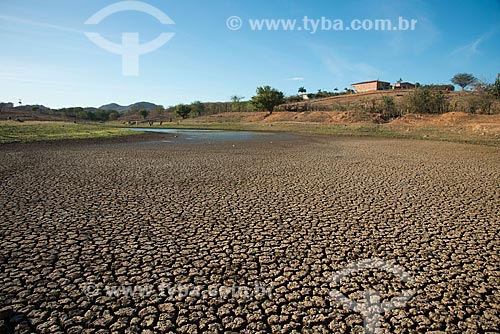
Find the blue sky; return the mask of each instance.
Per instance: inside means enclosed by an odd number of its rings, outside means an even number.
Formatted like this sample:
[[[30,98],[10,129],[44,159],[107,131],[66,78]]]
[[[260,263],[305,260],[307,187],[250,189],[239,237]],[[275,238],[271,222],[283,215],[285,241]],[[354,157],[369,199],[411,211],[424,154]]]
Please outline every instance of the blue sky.
[[[139,101],[149,101],[167,106],[195,101],[226,101],[234,94],[250,98],[258,85],[271,85],[290,95],[296,93],[298,87],[303,86],[309,91],[343,89],[354,82],[377,79],[394,82],[400,78],[406,81],[425,83],[449,83],[449,79],[458,72],[469,72],[484,80],[493,81],[500,70],[500,0],[460,1],[348,1],[214,0],[210,1],[180,0],[144,0],[165,13],[174,21],[175,25],[164,25],[145,13],[130,11],[115,13],[96,25],[84,25],[85,21],[100,9],[117,2],[106,0],[0,0],[0,39],[2,46],[0,57],[0,101],[17,102],[20,98],[24,104],[41,104],[52,107],[93,106],[114,102],[124,105]],[[296,19],[300,22],[304,16],[315,19],[341,19],[348,24],[352,19],[386,19],[397,20],[399,16],[418,20],[415,31],[318,31],[313,34],[309,31],[251,31],[248,19]],[[121,56],[109,53],[91,42],[83,32],[96,32],[114,43],[120,43],[122,32],[139,32],[141,44],[154,39],[162,32],[172,32],[176,35],[156,51],[140,56],[139,76],[123,76],[121,70]],[[227,28],[226,21],[229,16],[240,16],[244,25],[235,32]]]

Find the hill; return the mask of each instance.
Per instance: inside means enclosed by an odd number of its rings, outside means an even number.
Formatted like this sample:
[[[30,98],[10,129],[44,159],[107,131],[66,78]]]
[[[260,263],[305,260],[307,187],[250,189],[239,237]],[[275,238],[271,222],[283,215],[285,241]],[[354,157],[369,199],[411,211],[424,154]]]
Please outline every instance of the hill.
[[[126,106],[122,106],[118,104],[114,103],[107,104],[99,107],[98,109],[109,111],[113,110],[121,113],[125,113],[132,110],[145,110],[152,111],[157,105],[153,103],[142,101],[144,102],[137,102],[133,104]]]

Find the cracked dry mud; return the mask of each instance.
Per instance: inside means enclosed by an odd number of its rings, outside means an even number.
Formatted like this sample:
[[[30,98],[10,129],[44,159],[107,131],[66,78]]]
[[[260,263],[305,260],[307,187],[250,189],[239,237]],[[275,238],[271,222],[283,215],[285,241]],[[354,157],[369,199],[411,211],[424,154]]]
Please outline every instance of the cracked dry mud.
[[[329,296],[332,288],[361,303],[366,289],[379,290],[381,300],[389,300],[405,289],[415,289],[415,294],[406,304],[382,315],[381,333],[498,333],[500,329],[500,252],[500,150],[493,148],[437,142],[370,139],[298,139],[190,145],[115,143],[4,146],[0,152],[1,194],[0,299],[2,332],[76,333],[229,332],[362,333],[364,317]],[[271,296],[230,296],[106,295],[108,286],[157,286],[161,283],[171,286],[258,286],[272,288]],[[328,281],[334,274],[351,263],[376,257],[404,269],[415,281],[410,284],[383,270],[365,269],[344,277],[339,283]]]

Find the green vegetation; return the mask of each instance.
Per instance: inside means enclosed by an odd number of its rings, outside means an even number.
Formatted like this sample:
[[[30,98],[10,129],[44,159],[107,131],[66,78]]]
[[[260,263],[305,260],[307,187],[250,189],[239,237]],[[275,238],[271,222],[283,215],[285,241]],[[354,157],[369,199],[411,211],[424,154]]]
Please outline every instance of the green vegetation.
[[[190,105],[191,109],[191,110],[189,114],[193,117],[198,117],[204,114],[205,108],[203,103],[199,101],[195,101]]]
[[[269,86],[264,86],[256,88],[256,95],[252,97],[252,103],[256,109],[260,110],[264,110],[272,113],[275,107],[285,102],[283,92],[280,91]]]
[[[336,135],[439,139],[443,140],[462,141],[493,142],[498,144],[498,139],[483,133],[484,137],[471,139],[476,135],[462,131],[463,127],[439,128],[406,126],[403,130],[389,122],[405,114],[440,114],[452,111],[467,112],[473,114],[500,114],[500,77],[492,84],[476,80],[473,75],[461,73],[455,76],[451,81],[463,88],[471,85],[473,92],[453,93],[454,85],[418,85],[417,90],[374,95],[363,98],[356,95],[342,99],[331,99],[317,104],[313,101],[304,102],[299,94],[285,98],[282,92],[269,86],[258,87],[255,96],[249,101],[241,101],[245,98],[235,95],[230,97],[231,102],[205,102],[195,101],[190,104],[181,104],[166,108],[159,106],[149,110],[137,107],[123,114],[113,110],[105,110],[75,107],[56,110],[32,108],[33,113],[26,114],[16,118],[19,122],[3,122],[0,129],[0,143],[81,138],[104,138],[130,134],[127,130],[117,129],[127,123],[142,127],[165,123],[164,127],[285,132],[320,135]],[[187,120],[177,124],[173,123],[174,117],[185,119],[234,111],[254,111],[255,109],[271,112],[276,110],[285,111],[314,111],[349,112],[347,124],[337,125],[303,123],[299,121],[259,123],[239,123],[234,119],[220,118],[220,122],[210,123]],[[95,121],[120,121],[99,125],[95,123],[77,124],[61,122],[22,122],[45,115],[63,116],[72,121],[78,118]],[[336,87],[333,92],[321,91],[307,95],[312,99],[322,97],[352,94],[352,90],[346,88],[340,93]],[[306,93],[306,88],[300,87],[297,93]],[[286,102],[301,102],[282,105]]]
[[[48,141],[68,139],[109,138],[137,134],[129,130],[117,128],[112,128],[108,126],[97,124],[79,124],[64,122],[26,122],[2,121],[0,124],[0,143],[26,142],[41,141]]]
[[[407,113],[441,114],[449,111],[449,103],[442,91],[435,91],[427,89],[419,89],[409,94],[404,97],[400,107]]]
[[[451,100],[451,110],[456,111],[462,111],[473,114],[500,114],[500,75],[494,83],[489,83],[476,79],[472,85],[474,91],[470,93],[462,95],[457,98]]]
[[[387,121],[394,118],[401,116],[401,113],[396,106],[396,104],[394,98],[390,96],[384,96],[382,97],[383,107],[381,115],[382,119],[383,119]]]
[[[459,86],[464,90],[466,87],[471,85],[475,83],[477,79],[471,74],[465,73],[459,73],[454,76],[451,80],[452,83]]]
[[[111,110],[104,110],[98,109],[94,111],[85,110],[81,107],[71,107],[69,108],[62,108],[55,111],[58,112],[64,117],[76,118],[84,120],[99,121],[106,121],[113,120],[117,119],[120,115],[117,111]]]
[[[495,98],[500,99],[500,75],[499,75],[496,80],[494,84],[491,87],[491,93]]]
[[[455,89],[454,85],[450,84],[433,84],[421,85],[417,83],[416,86],[417,88],[430,90],[433,91],[438,91],[451,92],[455,90]]]
[[[244,103],[243,105],[242,101],[244,97],[242,96],[234,95],[230,97],[232,104],[232,111],[236,111],[240,112]]]
[[[176,106],[175,111],[176,114],[184,119],[188,117],[192,110],[192,108],[190,105],[180,104]]]

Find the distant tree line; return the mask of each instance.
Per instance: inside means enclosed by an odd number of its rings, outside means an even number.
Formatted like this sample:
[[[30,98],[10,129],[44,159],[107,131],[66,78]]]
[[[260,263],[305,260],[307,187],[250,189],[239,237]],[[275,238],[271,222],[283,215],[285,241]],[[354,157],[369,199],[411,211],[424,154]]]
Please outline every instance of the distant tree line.
[[[422,85],[418,83],[416,83],[416,88],[419,89],[425,89],[433,91],[454,91],[455,89],[454,85],[450,84],[430,84]]]
[[[166,112],[174,114],[178,117],[185,118],[191,118],[227,112],[246,112],[255,111],[255,109],[251,102],[252,101],[242,101],[240,97],[238,100],[229,102],[205,102],[195,101],[189,104],[180,104],[166,108]]]
[[[379,113],[383,119],[390,119],[406,113],[421,113],[438,114],[450,111],[463,111],[471,113],[500,113],[500,74],[494,83],[488,83],[477,79],[472,74],[464,73],[459,73],[449,80],[454,84],[428,84],[422,85],[416,82],[416,89],[400,98],[396,99],[390,96],[347,102],[334,101],[329,105],[312,103],[307,100],[350,94],[354,94],[354,90],[346,88],[342,91],[335,87],[332,92],[319,89],[314,93],[307,93],[306,87],[299,87],[296,95],[286,97],[284,93],[275,88],[268,86],[257,87],[255,95],[245,101],[243,96],[234,95],[230,97],[230,102],[205,102],[197,101],[187,104],[180,104],[168,107],[158,106],[151,110],[134,109],[122,114],[114,110],[90,110],[79,107],[65,108],[55,110],[43,111],[63,116],[92,121],[106,121],[115,120],[123,116],[131,116],[145,120],[163,119],[167,118],[171,120],[174,116],[182,118],[192,118],[226,112],[237,112],[266,111],[270,113],[276,110],[297,111],[337,111],[362,110],[374,113]],[[454,85],[458,86],[464,91],[468,86],[472,92],[465,94],[446,95],[456,89]]]
[[[94,111],[88,110],[83,109],[85,108],[79,107],[71,107],[69,108],[62,108],[57,110],[62,116],[94,121],[103,121],[116,120],[120,116],[119,112],[112,110],[104,110],[98,109]]]
[[[329,91],[318,89],[316,93],[307,93],[306,87],[301,86],[303,87],[299,87],[297,95],[292,95],[285,98],[285,103],[294,103],[304,101],[304,96],[311,100],[315,99],[331,97],[344,95],[351,94],[355,93],[354,89],[346,88],[341,92],[338,88],[334,88],[333,91]]]

